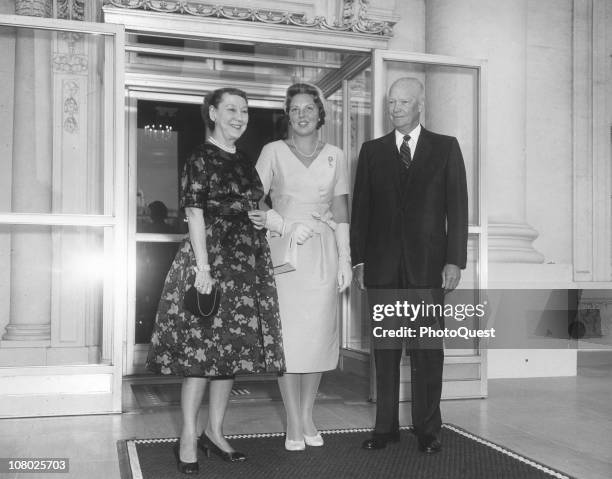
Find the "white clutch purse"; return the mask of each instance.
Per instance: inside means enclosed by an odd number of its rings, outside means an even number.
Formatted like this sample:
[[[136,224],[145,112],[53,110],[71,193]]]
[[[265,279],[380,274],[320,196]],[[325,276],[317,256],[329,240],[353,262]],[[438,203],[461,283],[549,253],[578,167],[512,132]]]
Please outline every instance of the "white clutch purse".
[[[292,234],[282,236],[271,236],[268,239],[270,245],[272,261],[275,276],[276,275],[297,270],[298,250],[298,245]]]

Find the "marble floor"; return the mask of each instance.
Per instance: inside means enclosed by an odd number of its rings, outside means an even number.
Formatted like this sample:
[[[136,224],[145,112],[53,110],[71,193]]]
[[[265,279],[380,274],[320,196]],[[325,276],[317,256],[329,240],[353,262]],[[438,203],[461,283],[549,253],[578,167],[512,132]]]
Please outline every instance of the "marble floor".
[[[581,368],[578,377],[553,378],[489,380],[489,399],[443,401],[442,406],[443,419],[483,437],[580,479],[612,479],[612,368],[599,366]],[[0,457],[70,457],[70,474],[21,474],[0,476],[18,479],[51,477],[55,479],[65,478],[110,479],[121,478],[116,445],[117,440],[131,438],[175,437],[179,430],[179,410],[176,406],[142,409],[136,404],[126,383],[125,414],[115,415],[9,419],[0,419]],[[361,427],[370,427],[373,423],[375,407],[367,401],[367,383],[356,376],[332,373],[325,377],[322,389],[340,397],[319,402],[315,409],[316,422],[321,429]],[[283,431],[283,412],[281,401],[247,401],[231,401],[225,423],[225,434]],[[410,403],[403,403],[401,407],[400,423],[408,425],[410,421]]]

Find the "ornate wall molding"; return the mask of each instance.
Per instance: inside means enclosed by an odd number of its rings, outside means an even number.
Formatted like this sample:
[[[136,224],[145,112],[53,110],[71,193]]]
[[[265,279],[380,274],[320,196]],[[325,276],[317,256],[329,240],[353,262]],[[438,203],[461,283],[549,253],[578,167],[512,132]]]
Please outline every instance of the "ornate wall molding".
[[[85,17],[85,0],[55,0],[56,6],[56,18],[63,19],[84,21]]]
[[[53,73],[83,74],[88,72],[88,57],[83,51],[83,45],[84,39],[83,34],[72,32],[58,32],[57,50],[54,54],[52,60]]]
[[[16,0],[15,5],[15,14],[20,15],[31,16],[48,18],[52,17],[53,11],[53,4],[52,0]]]
[[[77,82],[73,80],[66,80],[62,82],[63,98],[63,130],[72,134],[79,131],[79,126],[77,118],[79,111],[79,104],[77,99],[79,92],[79,86]]]
[[[164,13],[171,13],[205,17],[213,17],[239,21],[261,22],[268,24],[282,24],[302,27],[380,35],[388,37],[392,36],[394,22],[374,20],[368,17],[367,8],[370,0],[343,0],[342,19],[332,20],[319,16],[309,19],[305,14],[286,11],[240,7],[217,4],[208,4],[193,0],[105,0],[105,4],[121,8],[146,10]]]
[[[72,74],[79,73],[85,73],[88,68],[88,60],[85,55],[57,53],[53,57],[53,73],[68,73]]]

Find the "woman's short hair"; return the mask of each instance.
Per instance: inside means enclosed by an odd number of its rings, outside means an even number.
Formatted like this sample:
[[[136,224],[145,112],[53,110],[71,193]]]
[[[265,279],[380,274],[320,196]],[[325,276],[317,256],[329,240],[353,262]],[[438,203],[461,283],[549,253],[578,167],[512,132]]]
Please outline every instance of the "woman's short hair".
[[[287,88],[286,92],[285,109],[286,116],[288,116],[293,97],[298,94],[307,94],[313,97],[313,101],[318,108],[319,113],[319,117],[316,128],[318,129],[325,124],[325,118],[326,114],[322,98],[322,92],[315,86],[308,83],[296,83]]]
[[[241,96],[248,105],[248,99],[245,92],[237,88],[229,87],[217,89],[207,94],[204,99],[201,109],[201,115],[204,122],[211,131],[215,129],[215,122],[210,117],[209,111],[211,106],[217,108],[222,99],[224,94]]]

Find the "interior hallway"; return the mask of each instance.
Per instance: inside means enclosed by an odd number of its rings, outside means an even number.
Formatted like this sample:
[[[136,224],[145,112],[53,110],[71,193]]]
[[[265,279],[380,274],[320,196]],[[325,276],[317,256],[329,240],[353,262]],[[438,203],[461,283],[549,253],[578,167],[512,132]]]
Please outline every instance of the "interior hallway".
[[[489,380],[489,399],[443,401],[442,408],[444,422],[455,424],[487,439],[580,479],[609,479],[612,475],[612,367],[593,365],[580,368],[578,377]],[[126,384],[126,413],[118,415],[7,419],[0,420],[0,457],[70,457],[70,474],[50,475],[55,478],[120,479],[116,442],[120,439],[137,438],[174,437],[178,435],[180,418],[178,407],[138,409],[131,397],[131,388]],[[366,401],[368,386],[365,380],[353,375],[332,373],[325,376],[321,389],[330,396],[340,395],[342,399],[326,399],[319,402],[315,410],[316,422],[321,429],[372,427],[375,407]],[[231,402],[225,422],[225,434],[273,432],[283,430],[283,410],[281,401],[258,400]],[[402,403],[400,420],[402,425],[410,425],[410,403]],[[19,479],[42,479],[46,474],[6,474],[1,477]],[[200,459],[205,469],[205,460]]]

